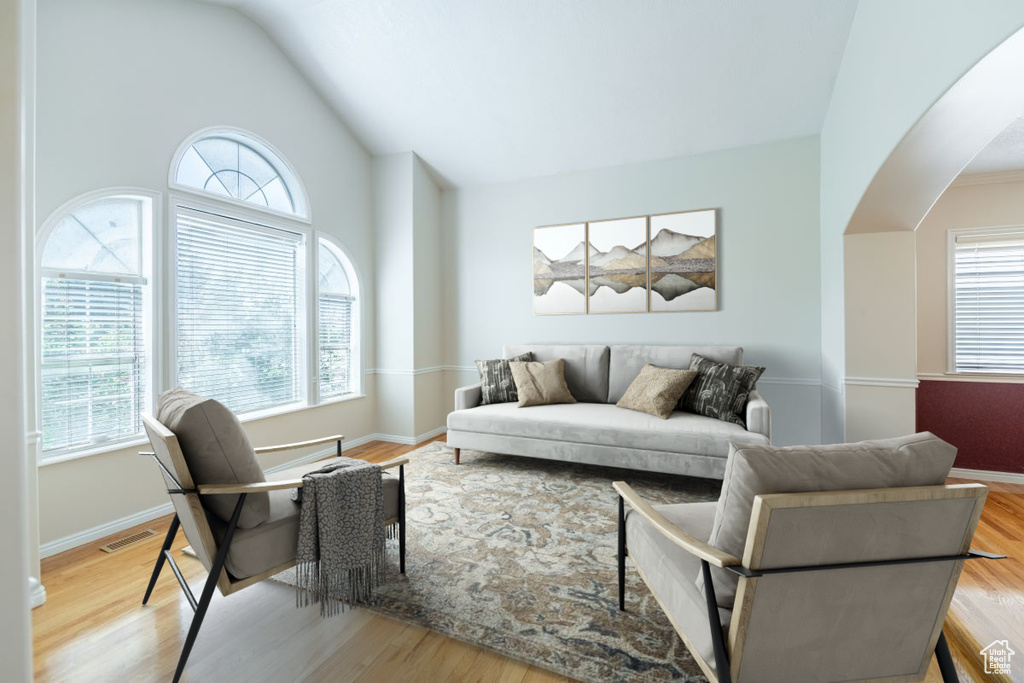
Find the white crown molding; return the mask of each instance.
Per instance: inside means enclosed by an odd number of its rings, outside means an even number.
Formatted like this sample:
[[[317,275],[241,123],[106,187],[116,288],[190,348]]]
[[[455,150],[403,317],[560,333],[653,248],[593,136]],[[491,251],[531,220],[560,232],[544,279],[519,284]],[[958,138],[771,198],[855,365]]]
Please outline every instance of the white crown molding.
[[[967,374],[945,373],[918,373],[919,380],[932,381],[957,382],[980,383],[1013,384],[1019,384],[1024,383],[1024,376],[1018,375],[992,374]]]
[[[918,379],[888,378],[866,377],[846,377],[843,383],[847,386],[866,386],[877,387],[900,388],[917,388],[919,384]]]
[[[955,187],[983,185],[989,184],[1015,182],[1024,182],[1024,170],[1016,170],[1012,171],[1004,171],[984,173],[965,174],[957,177],[951,185]]]
[[[973,479],[985,481],[1015,484],[1024,484],[1024,473],[1017,473],[959,468],[954,467],[950,471],[949,476],[954,478]]]

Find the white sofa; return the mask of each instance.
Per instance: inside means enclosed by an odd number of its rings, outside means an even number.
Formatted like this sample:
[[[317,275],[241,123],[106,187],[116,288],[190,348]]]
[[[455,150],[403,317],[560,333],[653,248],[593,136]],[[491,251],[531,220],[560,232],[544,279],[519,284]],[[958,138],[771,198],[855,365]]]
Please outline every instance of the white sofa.
[[[565,382],[578,403],[518,408],[516,403],[481,405],[480,383],[460,388],[455,391],[455,409],[447,418],[447,443],[455,449],[455,459],[458,464],[461,449],[466,449],[718,479],[723,477],[730,444],[771,444],[771,419],[769,406],[756,391],[751,392],[743,418],[747,427],[677,410],[666,420],[615,405],[646,363],[669,368],[689,368],[691,354],[696,353],[719,362],[742,364],[742,348],[729,346],[510,345],[503,348],[505,359],[530,351],[537,362],[565,358]]]

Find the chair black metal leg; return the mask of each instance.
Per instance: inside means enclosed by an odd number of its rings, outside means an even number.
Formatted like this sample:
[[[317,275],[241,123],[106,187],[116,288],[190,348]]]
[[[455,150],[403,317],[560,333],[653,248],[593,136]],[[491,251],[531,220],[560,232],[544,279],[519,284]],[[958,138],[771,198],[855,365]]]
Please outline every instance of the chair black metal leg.
[[[937,642],[935,652],[941,675],[944,683],[959,683],[959,680],[944,633],[942,631]]]
[[[701,560],[702,574],[704,582],[704,590],[711,631],[715,661],[716,671],[719,683],[731,683],[731,672],[729,660],[726,652],[723,631],[713,584],[709,563],[705,560]]]
[[[399,465],[399,488],[398,499],[399,533],[400,567],[400,573],[405,574],[406,556],[406,505],[404,475],[404,465]]]
[[[626,541],[625,516],[624,499],[619,495],[618,506],[618,585],[619,610],[624,612],[625,606],[625,575]]]
[[[236,506],[224,537],[220,544],[201,595],[180,656],[173,679],[174,683],[178,682],[185,666],[201,626],[223,567],[226,556],[246,497],[244,493],[239,495]]]
[[[336,457],[341,457],[342,455],[342,441],[338,439],[337,444],[336,453]]]
[[[179,517],[175,514],[161,550],[159,554],[149,583],[142,604],[145,605],[150,597],[162,568],[165,561],[165,553],[170,550],[175,537],[180,525]]]

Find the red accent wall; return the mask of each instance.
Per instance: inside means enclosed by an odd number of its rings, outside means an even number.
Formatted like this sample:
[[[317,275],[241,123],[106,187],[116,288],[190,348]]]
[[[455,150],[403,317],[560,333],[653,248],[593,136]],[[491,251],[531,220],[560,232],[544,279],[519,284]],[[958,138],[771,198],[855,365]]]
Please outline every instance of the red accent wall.
[[[1024,473],[1024,383],[1009,384],[984,382],[940,381],[921,380],[916,395],[916,422],[918,431],[929,431],[959,448],[954,467],[1019,473]]]

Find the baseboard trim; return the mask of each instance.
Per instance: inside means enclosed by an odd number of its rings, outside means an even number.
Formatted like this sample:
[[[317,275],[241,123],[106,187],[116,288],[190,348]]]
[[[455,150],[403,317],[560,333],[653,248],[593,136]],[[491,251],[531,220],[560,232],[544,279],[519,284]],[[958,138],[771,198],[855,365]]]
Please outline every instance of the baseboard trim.
[[[42,605],[46,602],[47,596],[45,588],[37,578],[33,577],[29,577],[29,598],[30,608],[34,609]]]
[[[169,502],[117,519],[56,540],[41,544],[39,550],[40,558],[47,558],[66,551],[172,513],[173,505]],[[373,441],[384,441],[406,445],[416,445],[446,432],[447,428],[443,426],[413,437],[374,433],[351,440],[343,441],[343,451]],[[317,451],[276,466],[265,469],[268,474],[309,463],[328,457],[335,453],[335,447]],[[45,602],[45,589],[40,597]]]
[[[1024,485],[1024,473],[1017,473],[959,468],[952,468],[949,476],[951,477],[1003,483],[1018,484]]]

